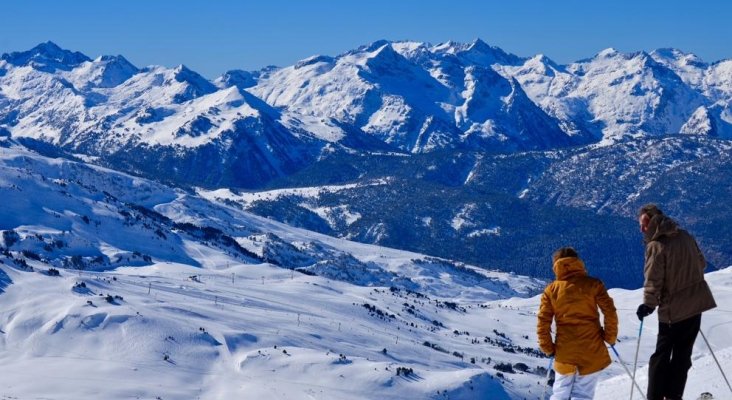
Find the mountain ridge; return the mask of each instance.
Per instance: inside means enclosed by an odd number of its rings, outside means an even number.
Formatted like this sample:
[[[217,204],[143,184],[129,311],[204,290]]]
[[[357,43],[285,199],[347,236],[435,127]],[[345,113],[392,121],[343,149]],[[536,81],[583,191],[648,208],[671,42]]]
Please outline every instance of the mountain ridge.
[[[700,154],[723,154],[726,140],[732,137],[732,69],[728,61],[707,64],[684,52],[665,49],[624,54],[610,48],[569,65],[558,65],[546,56],[518,57],[478,40],[468,44],[379,41],[333,56],[314,56],[288,67],[233,73],[211,82],[182,65],[172,68],[152,66],[139,69],[117,57],[70,59],[68,67],[50,71],[8,63],[6,54],[0,64],[0,136],[10,137],[45,154],[70,155],[108,167],[191,189],[245,191],[356,185],[321,198],[265,200],[241,203],[239,196],[224,199],[259,214],[335,236],[388,245],[472,263],[546,277],[542,259],[556,247],[570,243],[590,252],[604,279],[628,289],[637,285],[637,275],[618,273],[633,268],[602,245],[609,242],[635,260],[641,250],[627,236],[639,199],[654,201],[654,192],[672,204],[672,213],[695,231],[714,266],[724,266],[732,259],[724,238],[715,237],[713,226],[694,217],[698,208],[722,221],[729,221],[732,211],[726,205],[711,211],[706,203],[679,202],[667,197],[660,183],[677,181],[668,187],[680,192],[685,185],[708,193],[708,201],[724,202],[725,190],[703,191],[730,172],[728,160],[722,156],[710,167]],[[593,224],[610,228],[604,238],[591,235]],[[717,172],[717,176],[699,175],[702,165]],[[640,165],[653,173],[624,172]],[[518,254],[514,242],[529,246],[524,254]],[[657,160],[658,166],[638,161],[638,157]],[[552,234],[557,228],[568,232],[565,236]],[[383,185],[368,185],[370,181],[387,182]]]
[[[300,75],[303,67],[331,63],[333,67],[350,59],[374,63],[387,48],[392,52],[392,57],[381,62],[381,72],[368,78],[366,85],[358,88],[363,83],[344,81],[331,89],[321,85],[314,88],[313,96],[291,97],[304,89],[305,81],[300,80],[299,88],[289,88],[291,78],[284,79],[283,71],[288,68],[266,69],[257,72],[233,71],[211,82],[182,65],[172,69],[168,76],[180,84],[161,93],[169,104],[187,102],[227,87],[236,86],[297,117],[309,115],[333,120],[369,134],[408,151],[429,151],[461,143],[459,136],[476,129],[483,135],[497,135],[498,141],[471,140],[469,147],[493,151],[514,151],[523,149],[560,147],[594,142],[611,143],[626,136],[667,134],[682,132],[728,136],[731,131],[728,112],[732,89],[723,67],[730,60],[720,60],[708,65],[691,54],[673,49],[623,54],[611,49],[604,50],[591,58],[564,65],[558,65],[545,56],[519,57],[477,39],[471,43],[462,44],[450,42],[434,45],[428,43],[380,40],[334,57],[316,56],[295,64],[292,77]],[[62,83],[83,99],[84,107],[76,106],[76,120],[98,119],[97,112],[81,111],[85,108],[98,109],[110,95],[98,89],[111,89],[140,74],[153,74],[143,85],[154,86],[165,68],[157,67],[138,69],[120,56],[102,56],[93,60],[83,54],[62,49],[50,41],[25,52],[2,54],[5,85],[18,86],[18,81],[8,79],[8,67],[31,66],[34,56],[64,66],[57,71],[36,64],[37,70],[57,76]],[[468,123],[460,122],[467,114],[459,111],[475,100],[460,93],[470,81],[465,69],[479,67],[497,71],[511,82],[515,80],[531,101],[521,105],[522,111],[538,106],[538,114],[523,118],[508,117],[501,123],[500,106]],[[29,128],[45,130],[50,141],[63,127],[52,117],[26,117],[17,112],[3,116],[4,129],[14,132],[18,124],[28,126],[15,134],[26,136]],[[417,86],[377,94],[372,90],[387,84],[382,74],[395,74],[395,78],[402,80],[404,67],[425,75],[410,78]],[[618,90],[613,103],[622,104],[620,97],[646,96],[647,100],[613,110],[607,101],[591,100],[609,87],[611,93]],[[590,81],[583,83],[584,69],[614,60],[615,79],[602,70]],[[542,130],[552,131],[558,127],[559,136],[552,134],[547,144],[537,138],[514,141],[515,133]],[[72,72],[84,63],[102,70],[96,83],[87,75]],[[645,71],[647,78],[621,85],[617,85],[639,71]],[[290,95],[278,101],[267,87],[290,91]],[[37,95],[59,96],[58,89],[40,86]],[[22,107],[22,101],[8,92],[13,100],[5,109]],[[313,77],[322,76],[325,83],[331,70],[315,70]],[[397,54],[409,63],[394,70]],[[547,84],[556,88],[541,95],[537,90]],[[319,111],[310,102],[318,98],[324,108]],[[699,123],[706,109],[711,123]],[[342,90],[348,90],[357,96],[348,101]],[[697,78],[689,78],[688,68],[696,68]],[[531,120],[536,126],[521,127],[522,120]],[[111,122],[118,119],[108,112],[106,117]],[[633,68],[623,75],[624,63]],[[328,91],[333,91],[332,100],[326,100]],[[599,87],[586,86],[591,82],[599,82]],[[658,90],[668,93],[662,96],[653,93]],[[126,126],[127,129],[140,130],[139,126]],[[489,83],[487,93],[496,91]],[[58,110],[68,117],[70,110]],[[95,66],[105,62],[112,67]],[[435,89],[447,94],[434,94]],[[384,130],[394,132],[384,136]]]

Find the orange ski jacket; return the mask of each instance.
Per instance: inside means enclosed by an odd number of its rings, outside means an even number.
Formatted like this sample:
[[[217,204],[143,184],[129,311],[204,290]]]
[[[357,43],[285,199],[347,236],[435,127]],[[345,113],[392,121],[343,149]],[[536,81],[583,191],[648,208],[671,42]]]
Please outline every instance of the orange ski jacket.
[[[555,358],[554,367],[556,372],[565,375],[578,371],[581,376],[600,371],[611,363],[605,342],[612,345],[616,342],[618,331],[618,320],[615,306],[604,285],[600,280],[589,276],[582,261],[575,257],[559,258],[554,264],[553,269],[557,279],[547,286],[542,296],[538,314],[537,335],[541,350],[548,355],[554,354]],[[556,338],[552,341],[551,328],[553,319],[556,324]],[[604,319],[604,329],[600,322],[598,307],[602,312]]]

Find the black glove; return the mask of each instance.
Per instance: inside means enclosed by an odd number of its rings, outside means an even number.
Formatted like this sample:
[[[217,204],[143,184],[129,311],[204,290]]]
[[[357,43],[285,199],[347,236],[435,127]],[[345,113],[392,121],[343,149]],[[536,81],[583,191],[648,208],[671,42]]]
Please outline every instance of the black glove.
[[[648,306],[644,304],[640,304],[638,308],[636,313],[638,318],[642,321],[645,317],[649,315],[653,312],[655,308]]]

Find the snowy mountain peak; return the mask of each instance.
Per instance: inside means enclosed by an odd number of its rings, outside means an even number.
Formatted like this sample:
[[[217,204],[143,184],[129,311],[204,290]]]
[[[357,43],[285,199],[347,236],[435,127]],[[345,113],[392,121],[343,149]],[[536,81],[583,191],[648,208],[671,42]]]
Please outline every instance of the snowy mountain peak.
[[[54,57],[59,58],[66,54],[71,52],[63,49],[55,43],[51,41],[46,41],[48,42],[41,43],[30,50],[29,52],[36,54],[41,55],[48,57]]]
[[[650,53],[650,56],[655,60],[662,63],[672,63],[681,66],[691,66],[699,68],[707,68],[708,64],[704,62],[701,58],[692,53],[687,53],[677,49],[671,48],[660,48],[662,49],[657,49]]]
[[[598,53],[595,57],[596,58],[608,58],[615,57],[620,54],[615,48],[610,47],[603,50]]]
[[[486,42],[479,38],[475,38],[472,42],[471,41],[470,48],[477,49],[491,49],[494,47],[489,45]]]
[[[28,51],[7,53],[3,54],[0,58],[11,64],[18,66],[31,66],[39,70],[49,72],[53,72],[58,69],[68,71],[91,59],[84,54],[63,49],[51,41],[40,44]]]
[[[433,47],[433,52],[437,54],[451,54],[456,56],[466,64],[475,64],[485,66],[490,66],[495,64],[510,65],[521,65],[526,59],[504,51],[498,47],[489,45],[481,39],[477,37],[472,43],[461,43],[450,41]]]
[[[309,65],[320,63],[332,64],[336,61],[333,57],[322,55],[315,55],[302,60],[297,62],[294,66],[295,69],[299,69]]]
[[[201,75],[181,64],[174,69],[173,72],[174,79],[179,82],[189,84],[184,93],[180,93],[175,97],[176,102],[182,102],[208,94],[212,93],[218,90],[216,86]]]
[[[470,43],[465,51],[468,52],[475,52],[493,56],[498,60],[504,61],[507,60],[516,60],[520,58],[512,54],[506,52],[500,48],[496,46],[492,46],[487,43],[478,37],[477,39]]]
[[[709,67],[709,65],[696,55],[684,52],[677,49],[667,48],[652,51],[650,55],[654,61],[663,65],[667,68],[673,71],[686,83],[697,89],[702,89],[704,78]]]
[[[441,43],[436,45],[431,48],[431,51],[438,54],[442,53],[445,54],[453,54],[460,48],[465,46],[453,41],[446,41],[448,42]]]
[[[232,70],[224,73],[214,81],[215,85],[220,88],[235,86],[241,89],[245,89],[256,85],[257,79],[259,74],[257,73],[241,70]]]
[[[387,40],[383,39],[382,39],[375,41],[365,46],[360,47],[356,52],[373,52],[383,47],[391,44],[391,42]]]
[[[104,55],[98,57],[92,61],[83,63],[73,71],[78,86],[88,88],[92,87],[107,88],[115,87],[124,82],[141,71],[121,55],[114,56]]]
[[[375,48],[370,48],[365,63],[366,65],[373,66],[379,65],[384,66],[402,61],[402,60],[407,61],[404,57],[395,50],[389,42],[386,42]]]
[[[173,72],[175,77],[179,82],[190,81],[197,81],[201,80],[208,81],[200,75],[183,64],[180,64],[173,68]]]
[[[687,134],[708,134],[713,135],[715,132],[714,124],[709,114],[709,111],[706,107],[700,106],[692,115],[686,123],[680,128],[680,133]]]
[[[138,70],[138,68],[128,61],[124,56],[120,55],[112,56],[114,55],[102,55],[93,60],[96,63],[103,63],[107,65],[118,65],[125,68],[129,69]]]
[[[555,71],[563,71],[563,67],[562,67],[552,60],[543,54],[538,54],[535,56],[530,58],[524,63],[523,68],[525,68],[529,71],[551,77],[554,76]]]

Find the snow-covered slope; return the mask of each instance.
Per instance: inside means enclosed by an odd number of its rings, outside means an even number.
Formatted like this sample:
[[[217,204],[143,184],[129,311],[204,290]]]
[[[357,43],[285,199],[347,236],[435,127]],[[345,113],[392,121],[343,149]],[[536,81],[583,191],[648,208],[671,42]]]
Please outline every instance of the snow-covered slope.
[[[537,351],[534,330],[538,297],[533,297],[545,283],[517,275],[479,270],[468,265],[401,251],[350,242],[290,227],[206,200],[197,195],[105,169],[74,162],[40,156],[7,139],[0,139],[0,194],[6,201],[0,212],[2,235],[0,261],[0,370],[0,395],[11,398],[51,397],[56,399],[109,398],[219,399],[224,398],[349,398],[518,399],[539,397],[546,360]],[[638,328],[633,309],[641,297],[639,291],[613,290],[621,317],[620,354],[632,353]],[[728,366],[726,311],[721,307],[705,316],[703,328],[724,363]],[[693,370],[689,390],[721,388],[701,367],[709,368],[705,348],[697,346],[699,361]],[[729,268],[707,276],[721,306],[729,300],[732,275]],[[623,381],[620,365],[614,365],[602,374],[612,382]],[[641,373],[653,346],[646,342],[640,361]],[[653,337],[653,316],[643,337]],[[612,396],[603,382],[599,396]]]
[[[478,391],[508,399],[506,392],[521,392],[491,376],[487,357],[483,369],[470,362],[466,330],[474,325],[451,322],[487,300],[534,294],[542,285],[535,279],[485,271],[457,263],[389,249],[352,243],[297,229],[212,203],[191,194],[97,167],[39,156],[5,139],[0,158],[0,193],[7,202],[0,213],[2,227],[0,341],[4,379],[0,392],[4,396],[58,396],[83,399],[92,393],[110,399],[134,396],[172,398],[229,398],[258,393],[266,399],[315,394],[319,397],[369,398],[375,391],[391,399],[417,392],[428,398],[438,391],[455,398],[469,398]],[[45,385],[35,385],[28,372],[44,379]],[[485,346],[503,354],[500,344],[485,342]],[[418,366],[418,371],[404,375],[400,369]],[[535,357],[529,351],[521,356],[529,364]],[[516,337],[516,341],[529,348],[529,340]],[[271,384],[261,385],[265,375]]]
[[[29,251],[25,258],[40,259],[54,267],[80,267],[85,269],[108,270],[132,259],[141,265],[148,265],[154,260],[202,266],[195,259],[200,252],[187,249],[191,240],[229,253],[243,262],[266,261],[306,273],[313,273],[364,285],[377,283],[430,293],[448,290],[443,294],[473,296],[497,296],[529,294],[538,281],[527,280],[520,291],[506,285],[497,276],[466,265],[410,253],[380,248],[375,256],[373,246],[353,243],[331,237],[297,229],[229,207],[211,202],[188,192],[101,168],[59,159],[51,159],[32,153],[8,140],[2,140],[2,171],[2,196],[7,202],[0,213],[0,227],[4,232],[4,248]],[[389,262],[380,262],[379,257],[387,255]],[[452,281],[464,284],[451,285]]]

